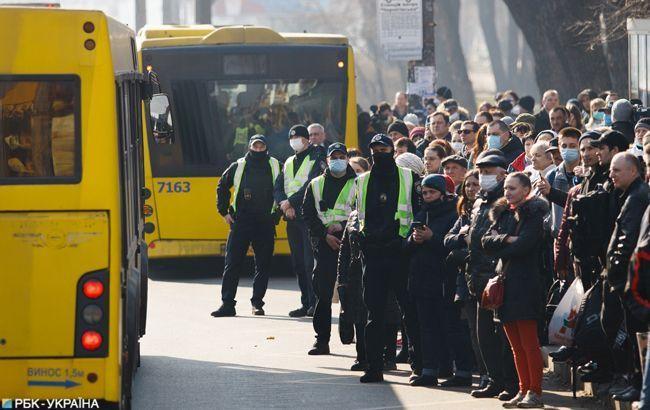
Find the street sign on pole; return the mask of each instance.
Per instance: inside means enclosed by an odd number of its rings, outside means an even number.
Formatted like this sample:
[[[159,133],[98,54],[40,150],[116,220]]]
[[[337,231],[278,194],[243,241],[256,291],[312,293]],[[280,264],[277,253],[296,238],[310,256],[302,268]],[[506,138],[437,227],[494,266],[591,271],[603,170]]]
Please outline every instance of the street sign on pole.
[[[422,36],[422,0],[377,0],[377,16],[379,40],[386,60],[396,61],[421,60],[423,43]]]

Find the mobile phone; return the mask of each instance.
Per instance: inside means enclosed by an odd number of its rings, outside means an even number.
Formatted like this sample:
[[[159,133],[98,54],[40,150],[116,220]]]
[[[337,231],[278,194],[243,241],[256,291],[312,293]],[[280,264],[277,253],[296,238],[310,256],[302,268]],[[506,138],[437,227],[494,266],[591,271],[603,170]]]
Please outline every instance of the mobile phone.
[[[415,221],[411,223],[411,229],[413,230],[417,229],[418,230],[423,230],[425,225],[423,222],[417,221]]]

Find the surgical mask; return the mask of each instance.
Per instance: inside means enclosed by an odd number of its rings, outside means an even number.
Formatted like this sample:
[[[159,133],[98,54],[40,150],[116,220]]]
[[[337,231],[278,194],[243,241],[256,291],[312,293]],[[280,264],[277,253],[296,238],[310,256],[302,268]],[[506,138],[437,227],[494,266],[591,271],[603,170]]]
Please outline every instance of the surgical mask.
[[[343,159],[333,159],[329,161],[329,168],[331,172],[331,173],[341,175],[339,174],[343,174],[346,170],[348,165],[347,160]]]
[[[564,161],[568,163],[572,163],[579,159],[579,153],[578,149],[572,148],[564,148],[560,150],[560,152],[561,156]]]
[[[452,142],[451,145],[453,149],[456,153],[458,153],[462,152],[464,145],[462,142]]]
[[[480,174],[479,177],[479,184],[482,190],[486,191],[490,191],[494,189],[498,184],[497,177],[496,175],[484,175]]]
[[[452,123],[457,120],[459,119],[459,113],[456,112],[456,113],[450,115],[449,118],[450,123]]]
[[[304,144],[300,138],[292,138],[294,139],[290,139],[289,143],[292,149],[297,152],[301,151],[304,147]]]
[[[593,116],[594,120],[598,122],[602,122],[605,118],[605,113],[603,112],[598,112],[598,111],[593,114]]]
[[[487,145],[488,149],[500,149],[501,147],[501,137],[498,135],[489,135],[487,141]]]
[[[612,118],[610,114],[605,114],[604,121],[606,126],[610,126],[612,123]]]

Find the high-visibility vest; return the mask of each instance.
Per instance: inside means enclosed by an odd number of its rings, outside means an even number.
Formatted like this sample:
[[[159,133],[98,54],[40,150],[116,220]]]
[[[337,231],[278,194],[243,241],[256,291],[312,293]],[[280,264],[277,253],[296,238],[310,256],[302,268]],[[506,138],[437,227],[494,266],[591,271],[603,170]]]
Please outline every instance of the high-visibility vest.
[[[231,198],[231,203],[232,209],[236,211],[236,201],[244,171],[246,165],[246,161],[245,156],[237,160],[237,168],[235,172],[233,183],[234,189],[233,194]],[[280,168],[279,161],[273,157],[269,157],[269,165],[271,169],[272,175],[272,180],[271,185],[273,185],[278,176],[280,172]],[[275,200],[271,209],[271,213],[275,211],[276,207]]]
[[[346,182],[336,199],[333,209],[328,209],[323,212],[320,205],[323,195],[325,180],[325,174],[313,179],[310,183],[318,216],[325,226],[328,227],[335,223],[346,221],[352,211],[355,194],[355,179],[351,178]]]
[[[398,167],[399,180],[399,190],[397,208],[394,219],[399,221],[399,236],[406,238],[410,231],[410,226],[413,219],[412,202],[413,174],[409,169]],[[370,176],[370,172],[366,172],[357,178],[357,208],[360,228],[363,232],[364,227],[366,210],[366,198]]]
[[[300,167],[294,177],[294,161],[296,157],[295,154],[287,159],[284,165],[284,188],[286,196],[289,197],[299,191],[302,187],[308,181],[311,170],[316,161],[311,159],[310,156],[305,157]]]

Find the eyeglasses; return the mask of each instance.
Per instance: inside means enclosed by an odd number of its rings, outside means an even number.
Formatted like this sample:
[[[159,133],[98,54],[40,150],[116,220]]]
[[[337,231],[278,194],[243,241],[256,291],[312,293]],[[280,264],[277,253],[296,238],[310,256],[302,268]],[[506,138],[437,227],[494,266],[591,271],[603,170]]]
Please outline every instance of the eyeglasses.
[[[468,129],[463,129],[465,130],[460,130],[459,133],[467,135],[466,134],[472,133],[475,131]]]

